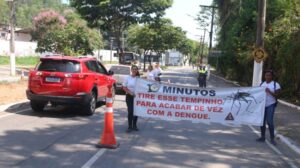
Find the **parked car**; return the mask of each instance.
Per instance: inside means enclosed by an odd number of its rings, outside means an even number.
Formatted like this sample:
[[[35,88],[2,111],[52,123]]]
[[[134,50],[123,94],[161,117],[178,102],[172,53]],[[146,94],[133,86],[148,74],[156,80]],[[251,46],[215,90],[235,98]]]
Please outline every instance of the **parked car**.
[[[97,101],[104,101],[110,87],[112,90],[113,97],[115,92],[115,80],[112,76],[113,72],[107,70],[103,64],[92,57],[82,57],[60,56],[46,56],[40,58],[40,61],[34,69],[29,72],[28,90],[26,91],[27,97],[30,101],[31,108],[35,111],[43,111],[44,108],[49,102],[54,105],[78,105],[85,114],[92,115],[95,111]]]
[[[114,74],[113,76],[116,80],[116,91],[120,93],[121,92],[123,92],[122,86],[124,79],[125,81],[126,76],[130,75],[131,71],[131,66],[125,65],[112,65],[110,68],[110,72],[111,70]]]

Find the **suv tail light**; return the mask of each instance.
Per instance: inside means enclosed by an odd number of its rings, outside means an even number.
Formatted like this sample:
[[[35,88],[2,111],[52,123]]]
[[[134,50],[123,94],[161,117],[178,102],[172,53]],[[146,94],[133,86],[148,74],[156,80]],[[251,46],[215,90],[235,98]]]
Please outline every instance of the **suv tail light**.
[[[32,86],[39,87],[41,86],[42,73],[43,74],[41,71],[33,71],[35,70],[29,72],[28,88],[32,89],[34,87]]]

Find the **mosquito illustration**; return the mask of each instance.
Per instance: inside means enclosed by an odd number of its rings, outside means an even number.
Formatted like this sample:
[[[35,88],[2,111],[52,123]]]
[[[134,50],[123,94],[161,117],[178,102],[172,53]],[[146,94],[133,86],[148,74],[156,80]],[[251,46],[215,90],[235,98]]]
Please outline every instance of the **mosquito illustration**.
[[[241,109],[241,106],[243,102],[247,103],[246,111],[252,113],[254,113],[248,110],[248,109],[252,104],[253,101],[256,105],[257,103],[257,102],[255,98],[250,93],[246,92],[240,92],[240,90],[236,91],[238,92],[232,94],[231,96],[227,96],[225,99],[224,104],[227,100],[232,101],[231,110],[232,112],[233,106],[234,104],[238,109],[236,115],[238,115]]]

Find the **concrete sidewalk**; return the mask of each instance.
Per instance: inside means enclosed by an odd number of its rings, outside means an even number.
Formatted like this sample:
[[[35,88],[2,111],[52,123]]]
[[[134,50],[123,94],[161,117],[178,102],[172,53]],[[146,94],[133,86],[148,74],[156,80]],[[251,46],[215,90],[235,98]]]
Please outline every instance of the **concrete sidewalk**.
[[[10,73],[10,68],[7,66],[0,66],[0,81],[1,83],[10,82],[17,82],[21,80],[23,78],[25,78],[25,80],[28,76],[28,70],[26,69],[16,68],[16,74],[15,76],[11,76]]]

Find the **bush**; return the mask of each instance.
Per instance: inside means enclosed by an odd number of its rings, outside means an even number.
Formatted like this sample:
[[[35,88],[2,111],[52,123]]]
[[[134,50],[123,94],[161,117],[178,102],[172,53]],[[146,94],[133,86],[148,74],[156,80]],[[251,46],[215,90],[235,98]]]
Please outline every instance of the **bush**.
[[[10,58],[7,56],[0,56],[0,65],[5,65],[9,64]]]
[[[16,57],[16,65],[23,66],[32,66],[36,65],[39,61],[39,57],[35,56],[29,56],[27,57]],[[9,65],[10,63],[10,57],[8,56],[0,56],[0,65]]]

